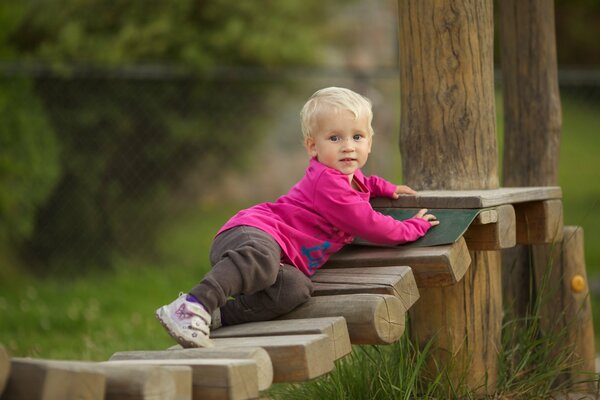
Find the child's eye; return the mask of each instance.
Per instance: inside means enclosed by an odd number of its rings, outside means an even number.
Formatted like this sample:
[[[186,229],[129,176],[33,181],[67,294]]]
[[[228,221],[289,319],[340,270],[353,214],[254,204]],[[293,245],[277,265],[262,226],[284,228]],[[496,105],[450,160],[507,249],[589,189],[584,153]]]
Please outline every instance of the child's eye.
[[[363,140],[365,139],[364,135],[360,134],[356,134],[353,136],[353,140],[358,142]]]
[[[335,135],[333,135],[329,137],[328,140],[335,143],[339,142],[340,140],[339,136]]]

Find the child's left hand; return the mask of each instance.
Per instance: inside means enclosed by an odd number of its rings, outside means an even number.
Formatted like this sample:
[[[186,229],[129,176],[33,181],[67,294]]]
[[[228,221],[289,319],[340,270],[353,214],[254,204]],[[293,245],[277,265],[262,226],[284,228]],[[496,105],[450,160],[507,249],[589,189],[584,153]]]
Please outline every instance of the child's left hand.
[[[415,195],[417,192],[405,185],[398,185],[393,195],[393,199],[398,199],[402,194]]]

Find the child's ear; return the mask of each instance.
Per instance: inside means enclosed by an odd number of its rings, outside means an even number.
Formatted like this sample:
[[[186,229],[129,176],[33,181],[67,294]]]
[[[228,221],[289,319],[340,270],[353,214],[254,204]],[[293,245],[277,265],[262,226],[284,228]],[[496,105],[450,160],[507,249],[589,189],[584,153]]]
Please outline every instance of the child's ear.
[[[317,156],[316,147],[315,142],[313,138],[309,138],[305,139],[305,146],[309,155],[309,156],[313,157]]]

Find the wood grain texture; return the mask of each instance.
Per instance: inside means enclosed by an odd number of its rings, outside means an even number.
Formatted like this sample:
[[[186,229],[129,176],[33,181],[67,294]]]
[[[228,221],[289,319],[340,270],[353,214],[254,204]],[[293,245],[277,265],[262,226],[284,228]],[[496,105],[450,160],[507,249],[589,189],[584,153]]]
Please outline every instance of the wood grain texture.
[[[192,370],[192,391],[194,399],[225,399],[238,400],[253,399],[258,397],[257,369],[256,363],[249,359],[185,359],[181,360],[163,359],[154,359],[150,360],[124,360],[106,361],[101,364],[109,366],[138,366],[142,365],[163,366],[189,366]]]
[[[541,245],[532,247],[534,256],[536,279],[536,289],[542,296],[541,320],[540,321],[543,333],[550,335],[564,334],[556,345],[555,352],[559,353],[565,349],[572,350],[573,354],[572,364],[563,379],[568,381],[573,390],[584,393],[596,393],[597,389],[595,382],[589,382],[592,378],[588,372],[595,372],[595,344],[590,295],[585,262],[584,247],[584,233],[581,227],[567,226],[564,230],[563,241],[557,246]],[[580,284],[574,286],[573,279],[578,279]]]
[[[486,215],[476,222],[472,223],[464,235],[469,250],[497,250],[514,247],[516,243],[516,235],[517,228],[515,211],[513,205],[503,205],[495,208],[495,218]],[[483,218],[487,221],[495,220],[495,222],[490,222],[482,223]]]
[[[160,351],[132,351],[118,352],[113,354],[110,359],[111,361],[126,360],[151,360],[155,359],[159,360],[170,359],[174,360],[199,359],[251,359],[257,364],[258,384],[259,391],[266,390],[273,383],[273,367],[268,353],[262,347],[240,347],[232,346],[225,348],[209,348],[179,349]]]
[[[400,146],[402,154],[404,182],[415,190],[431,190],[450,189],[455,190],[498,188],[497,161],[493,155],[497,155],[493,66],[493,14],[491,1],[472,0],[464,1],[453,0],[441,1],[398,0],[399,19],[401,99]]]
[[[450,0],[438,1],[398,0],[399,17],[401,101],[400,149],[402,157],[404,183],[417,190],[498,190],[497,156],[498,152],[495,118],[495,98],[493,68],[493,5],[491,0]],[[500,275],[500,258],[495,251],[471,253],[471,264],[463,279],[453,285],[440,288],[420,288],[421,298],[410,310],[411,332],[421,346],[434,336],[438,345],[434,353],[439,366],[450,368],[454,384],[458,385],[461,377],[465,377],[464,383],[474,391],[483,394],[495,391],[497,371],[497,353],[500,343],[501,310]],[[516,201],[511,192],[500,190],[495,195],[506,197],[499,202],[469,204],[461,200],[459,208],[486,208]],[[418,206],[425,208],[452,208],[441,202]],[[413,268],[417,280],[418,271]],[[433,196],[440,199],[448,196]]]
[[[297,335],[226,338],[214,339],[215,347],[239,346],[262,347],[268,352],[272,362],[274,374],[273,382],[301,382],[321,376],[333,370],[332,344],[328,336],[323,334],[313,334],[311,335]]]
[[[38,399],[43,400],[66,399],[87,399],[100,400],[105,398],[106,376],[96,369],[79,365],[74,365],[50,363],[42,360],[23,358],[12,358],[11,363],[11,373],[2,396],[2,400]]]
[[[452,245],[446,245],[430,247],[410,248],[400,248],[365,246],[347,246],[330,258],[323,268],[340,268],[373,267],[407,265],[411,267],[416,283],[418,287],[438,287],[450,285],[460,281],[470,264],[471,260],[465,240],[461,238]]]
[[[561,200],[556,199],[547,201],[529,202],[515,205],[515,209],[517,225],[516,239],[518,244],[539,244],[561,242],[563,235],[563,209]]]
[[[503,172],[504,186],[551,186],[558,184],[558,166],[562,120],[557,68],[554,10],[553,0],[530,1],[512,0],[499,1],[499,28],[501,40],[504,113],[504,151]]]
[[[368,294],[351,294],[349,295],[341,295],[312,297],[306,303],[278,319],[293,319],[338,316],[342,316],[345,318],[351,342],[355,344],[389,344],[398,340],[404,332],[405,324],[405,307],[397,297],[388,295]]]
[[[419,294],[416,282],[414,276],[410,267],[398,266],[383,267],[319,269],[311,278],[314,285],[314,289],[313,296],[359,293],[366,293],[387,294],[395,296],[400,299],[407,310],[418,300]]]
[[[560,187],[554,186],[540,187],[507,187],[492,189],[452,190],[420,190],[416,196],[404,195],[395,200],[383,198],[375,198],[371,202],[374,208],[478,208],[487,208],[503,205],[562,198],[562,191]]]
[[[342,358],[352,351],[350,339],[345,319],[342,317],[324,317],[322,318],[311,318],[288,320],[267,321],[253,322],[223,327],[211,332],[211,338],[226,338],[243,337],[266,336],[301,335],[306,334],[323,334],[328,336],[331,342],[332,358],[335,360]]]

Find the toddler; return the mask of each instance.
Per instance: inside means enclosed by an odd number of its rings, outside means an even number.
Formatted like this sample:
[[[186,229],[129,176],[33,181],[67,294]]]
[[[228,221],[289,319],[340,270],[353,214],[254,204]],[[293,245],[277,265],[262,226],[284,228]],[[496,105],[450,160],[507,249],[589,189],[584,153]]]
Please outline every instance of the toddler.
[[[316,91],[301,110],[301,123],[305,146],[311,158],[304,177],[275,202],[260,204],[238,212],[218,232],[213,241],[210,253],[211,271],[186,294],[182,294],[171,303],[158,309],[156,316],[172,337],[184,347],[212,347],[209,335],[210,328],[247,322],[273,319],[292,310],[309,299],[312,293],[311,275],[326,262],[329,257],[358,236],[372,243],[393,245],[413,241],[423,236],[438,220],[424,209],[408,220],[399,221],[374,211],[369,202],[369,198],[378,197],[398,198],[402,194],[416,194],[407,186],[397,186],[379,177],[363,175],[360,168],[364,166],[371,150],[373,137],[371,104],[368,99],[348,89],[332,87]]]

